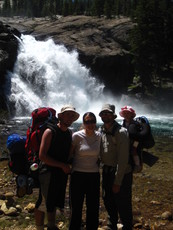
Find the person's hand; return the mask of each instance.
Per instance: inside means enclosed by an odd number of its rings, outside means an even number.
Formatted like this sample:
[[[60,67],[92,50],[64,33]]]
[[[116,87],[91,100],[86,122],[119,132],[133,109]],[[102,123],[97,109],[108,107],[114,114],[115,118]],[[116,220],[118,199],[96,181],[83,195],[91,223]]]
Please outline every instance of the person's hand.
[[[114,193],[118,193],[120,190],[120,185],[118,185],[114,184],[112,187],[113,194]]]
[[[62,166],[61,167],[64,173],[67,174],[71,173],[71,165],[62,163]]]

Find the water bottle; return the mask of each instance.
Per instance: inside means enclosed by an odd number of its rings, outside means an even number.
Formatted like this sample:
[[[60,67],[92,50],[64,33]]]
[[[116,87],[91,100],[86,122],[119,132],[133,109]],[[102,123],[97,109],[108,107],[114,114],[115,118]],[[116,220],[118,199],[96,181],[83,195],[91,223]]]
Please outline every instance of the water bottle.
[[[38,164],[37,163],[33,163],[30,167],[31,171],[36,171],[38,168]]]

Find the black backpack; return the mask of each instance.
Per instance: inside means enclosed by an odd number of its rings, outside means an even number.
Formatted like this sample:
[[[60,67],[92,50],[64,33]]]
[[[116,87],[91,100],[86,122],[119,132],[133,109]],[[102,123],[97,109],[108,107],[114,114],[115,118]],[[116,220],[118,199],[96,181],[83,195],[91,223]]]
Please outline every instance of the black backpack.
[[[129,130],[128,128],[130,139],[131,137],[134,141],[138,141],[140,143],[140,147],[143,149],[144,148],[148,149],[152,148],[155,144],[155,142],[154,137],[153,137],[151,128],[150,124],[148,120],[145,116],[140,116],[135,119],[135,122],[129,125]]]

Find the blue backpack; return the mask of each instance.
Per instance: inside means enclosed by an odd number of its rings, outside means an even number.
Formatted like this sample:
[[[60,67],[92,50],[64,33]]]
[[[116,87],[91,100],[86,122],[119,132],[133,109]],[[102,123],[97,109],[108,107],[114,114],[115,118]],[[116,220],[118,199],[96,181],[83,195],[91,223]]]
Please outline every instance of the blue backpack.
[[[25,152],[25,150],[26,136],[22,136],[18,134],[14,133],[14,134],[9,135],[7,139],[7,143],[6,144],[9,151],[9,163],[8,163],[10,170],[14,173],[18,175],[21,174],[27,174],[28,172],[28,163],[27,156]]]
[[[145,148],[149,149],[153,147],[155,144],[154,137],[153,137],[151,128],[150,124],[148,120],[145,116],[139,116],[141,117],[136,117],[135,122],[129,125],[129,136],[140,143],[141,148]]]

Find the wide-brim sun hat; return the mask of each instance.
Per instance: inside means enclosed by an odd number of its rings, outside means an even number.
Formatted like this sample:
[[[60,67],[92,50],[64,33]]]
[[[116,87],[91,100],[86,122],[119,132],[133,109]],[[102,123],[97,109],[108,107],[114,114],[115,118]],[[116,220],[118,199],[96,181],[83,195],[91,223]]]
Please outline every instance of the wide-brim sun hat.
[[[117,116],[115,112],[115,106],[110,104],[104,104],[102,107],[101,111],[100,111],[99,115],[100,117],[102,113],[107,111],[112,113],[116,118]]]
[[[66,106],[62,107],[60,113],[57,113],[59,114],[57,115],[62,114],[65,112],[70,111],[68,112],[73,112],[75,116],[74,117],[74,121],[75,121],[79,118],[80,114],[76,112],[75,106],[74,108],[72,105],[64,105]]]
[[[125,106],[123,107],[122,107],[120,112],[119,113],[120,116],[123,117],[128,114],[130,114],[132,118],[133,116],[133,119],[136,115],[136,113],[134,109],[130,106]]]

